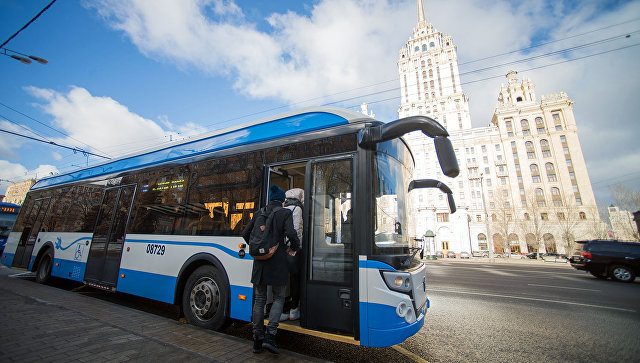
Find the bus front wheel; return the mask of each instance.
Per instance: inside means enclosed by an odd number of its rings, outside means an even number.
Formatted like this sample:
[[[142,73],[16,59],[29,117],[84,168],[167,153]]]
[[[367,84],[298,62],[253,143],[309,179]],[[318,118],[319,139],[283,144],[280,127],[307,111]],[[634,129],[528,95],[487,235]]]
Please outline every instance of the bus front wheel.
[[[188,323],[198,326],[210,329],[217,330],[223,327],[227,319],[229,288],[225,275],[215,267],[206,265],[198,268],[189,276],[183,293],[182,304],[184,314]]]

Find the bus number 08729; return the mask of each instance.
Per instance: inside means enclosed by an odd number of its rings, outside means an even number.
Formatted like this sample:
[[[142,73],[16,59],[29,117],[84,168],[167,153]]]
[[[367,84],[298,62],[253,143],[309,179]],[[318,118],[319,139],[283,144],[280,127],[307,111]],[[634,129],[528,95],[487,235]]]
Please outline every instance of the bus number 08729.
[[[164,255],[165,251],[165,247],[164,245],[152,244],[148,244],[146,249],[146,253],[151,254],[160,255]]]

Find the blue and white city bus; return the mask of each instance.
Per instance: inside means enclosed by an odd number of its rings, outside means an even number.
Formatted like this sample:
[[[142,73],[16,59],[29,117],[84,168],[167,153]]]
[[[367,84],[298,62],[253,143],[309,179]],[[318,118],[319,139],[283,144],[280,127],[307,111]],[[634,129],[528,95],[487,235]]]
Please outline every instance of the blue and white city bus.
[[[36,272],[36,280],[44,284],[53,276],[77,281],[91,286],[179,305],[189,324],[220,330],[230,318],[250,322],[253,294],[250,280],[253,261],[240,234],[257,209],[266,204],[268,186],[275,183],[284,189],[305,188],[301,314],[299,322],[286,322],[300,331],[312,334],[319,332],[337,333],[363,346],[382,347],[400,343],[420,330],[428,307],[425,266],[416,256],[420,252],[411,233],[409,193],[412,188],[435,187],[448,194],[451,209],[455,209],[449,188],[435,180],[412,180],[414,158],[401,135],[418,130],[433,138],[444,175],[456,177],[460,170],[445,128],[425,116],[411,117],[384,124],[358,112],[326,107],[299,110],[215,132],[38,181],[28,193],[1,260],[4,265]]]

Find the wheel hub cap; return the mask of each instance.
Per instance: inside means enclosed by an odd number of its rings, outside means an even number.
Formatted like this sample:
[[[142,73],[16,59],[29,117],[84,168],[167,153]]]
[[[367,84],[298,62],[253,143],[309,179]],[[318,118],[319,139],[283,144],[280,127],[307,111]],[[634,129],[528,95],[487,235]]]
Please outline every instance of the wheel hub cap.
[[[201,320],[207,320],[214,316],[218,309],[220,300],[220,293],[217,284],[211,278],[203,278],[196,283],[190,293],[190,306],[192,311],[197,318]]]

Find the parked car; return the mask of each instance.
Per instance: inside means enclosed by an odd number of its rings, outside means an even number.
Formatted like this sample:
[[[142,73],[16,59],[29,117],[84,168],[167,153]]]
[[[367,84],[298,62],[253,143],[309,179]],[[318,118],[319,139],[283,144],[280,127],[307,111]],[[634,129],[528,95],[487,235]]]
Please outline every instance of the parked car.
[[[447,258],[456,258],[456,256],[455,252],[451,251],[448,251],[447,254]]]
[[[532,259],[542,258],[541,254],[537,252],[533,252],[526,255],[527,258]]]
[[[472,254],[473,257],[488,257],[488,251],[473,251]]]
[[[512,252],[508,254],[507,253],[506,257],[511,258],[520,259],[525,258],[525,256],[517,252]]]
[[[580,261],[573,259],[572,266],[577,269],[586,271],[596,277],[601,279],[605,279],[609,277],[616,281],[625,282],[632,282],[640,271],[640,243],[628,242],[623,242],[612,240],[593,240],[589,241],[575,241],[583,245],[583,249]]]
[[[463,259],[468,259],[470,258],[470,254],[468,252],[464,251],[463,250],[460,254],[460,258]]]
[[[441,251],[437,251],[436,253],[436,257],[439,258],[444,258],[444,253]]]

